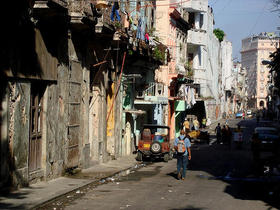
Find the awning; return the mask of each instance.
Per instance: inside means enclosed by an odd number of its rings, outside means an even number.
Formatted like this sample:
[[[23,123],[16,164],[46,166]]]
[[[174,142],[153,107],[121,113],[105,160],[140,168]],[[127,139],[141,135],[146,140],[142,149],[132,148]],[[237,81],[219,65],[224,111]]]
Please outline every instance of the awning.
[[[146,114],[146,111],[142,110],[137,110],[133,109],[135,110],[124,110],[125,113],[128,113],[137,115],[141,115]]]

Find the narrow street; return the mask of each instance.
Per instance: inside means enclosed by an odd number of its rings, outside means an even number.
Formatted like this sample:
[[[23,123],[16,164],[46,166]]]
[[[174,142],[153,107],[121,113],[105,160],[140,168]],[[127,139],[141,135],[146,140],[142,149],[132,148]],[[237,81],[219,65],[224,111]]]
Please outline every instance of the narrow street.
[[[233,143],[230,149],[228,145],[217,145],[213,136],[210,145],[202,143],[192,145],[192,161],[190,162],[186,180],[176,180],[176,158],[167,163],[159,161],[151,163],[146,163],[146,166],[134,171],[129,171],[126,175],[107,183],[91,188],[86,189],[75,199],[68,195],[60,200],[53,201],[41,209],[77,209],[240,209],[279,209],[279,203],[274,202],[275,198],[271,192],[268,184],[254,177],[252,173],[253,167],[252,160],[252,156],[249,143],[245,143],[241,149],[237,149]],[[235,127],[239,122],[243,128],[245,141],[248,142],[253,129],[256,125],[255,119],[242,121],[234,119],[229,121],[230,127]]]

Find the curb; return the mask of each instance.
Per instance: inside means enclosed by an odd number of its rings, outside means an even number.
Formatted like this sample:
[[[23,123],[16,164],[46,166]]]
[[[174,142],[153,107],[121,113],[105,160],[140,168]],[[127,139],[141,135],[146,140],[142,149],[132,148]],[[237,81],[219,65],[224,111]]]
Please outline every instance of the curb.
[[[146,166],[147,165],[142,162],[136,162],[136,163],[129,167],[113,173],[109,175],[99,178],[88,183],[72,189],[67,192],[64,193],[53,197],[39,204],[36,204],[32,207],[31,205],[30,209],[40,209],[44,207],[50,207],[54,208],[52,203],[64,198],[62,197],[71,198],[73,199],[69,199],[69,202],[83,196],[86,192],[89,187],[91,187],[91,189],[98,187],[97,186],[111,182],[113,182],[114,177],[119,177],[124,176],[123,173],[125,172],[134,170],[135,171]],[[128,176],[129,173],[124,174]],[[59,206],[62,207],[62,206],[63,205]]]

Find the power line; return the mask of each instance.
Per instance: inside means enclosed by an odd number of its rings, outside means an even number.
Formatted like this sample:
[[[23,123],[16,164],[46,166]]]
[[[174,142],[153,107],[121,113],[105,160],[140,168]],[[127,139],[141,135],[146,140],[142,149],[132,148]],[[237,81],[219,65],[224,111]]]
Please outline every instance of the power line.
[[[218,1],[219,0],[214,0],[216,1],[211,5],[214,6]]]
[[[223,12],[227,6],[229,6],[232,1],[233,0],[228,0],[225,5],[220,11],[221,12],[216,13],[216,15],[221,14],[222,10]]]
[[[261,17],[262,17],[267,6],[268,5],[267,2],[264,2],[264,5],[262,11],[258,17],[257,17],[256,21],[250,31],[249,36],[253,33],[252,32],[258,23]]]

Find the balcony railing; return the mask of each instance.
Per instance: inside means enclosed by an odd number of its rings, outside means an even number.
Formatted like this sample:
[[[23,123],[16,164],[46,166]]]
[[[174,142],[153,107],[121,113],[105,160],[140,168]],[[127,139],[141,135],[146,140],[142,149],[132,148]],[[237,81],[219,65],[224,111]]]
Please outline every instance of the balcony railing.
[[[190,1],[185,1],[187,2],[182,3],[182,7],[188,11],[189,12],[207,12],[208,6],[207,2],[209,1],[199,0],[188,0]]]
[[[144,98],[146,96],[157,96],[164,97],[168,95],[165,93],[165,89],[163,84],[159,83],[151,82],[153,83],[149,83],[148,87],[145,90],[141,91],[137,91],[137,98]]]
[[[206,45],[207,39],[206,32],[205,30],[197,29],[191,29],[193,30],[189,30],[188,33],[187,42],[194,45]]]

